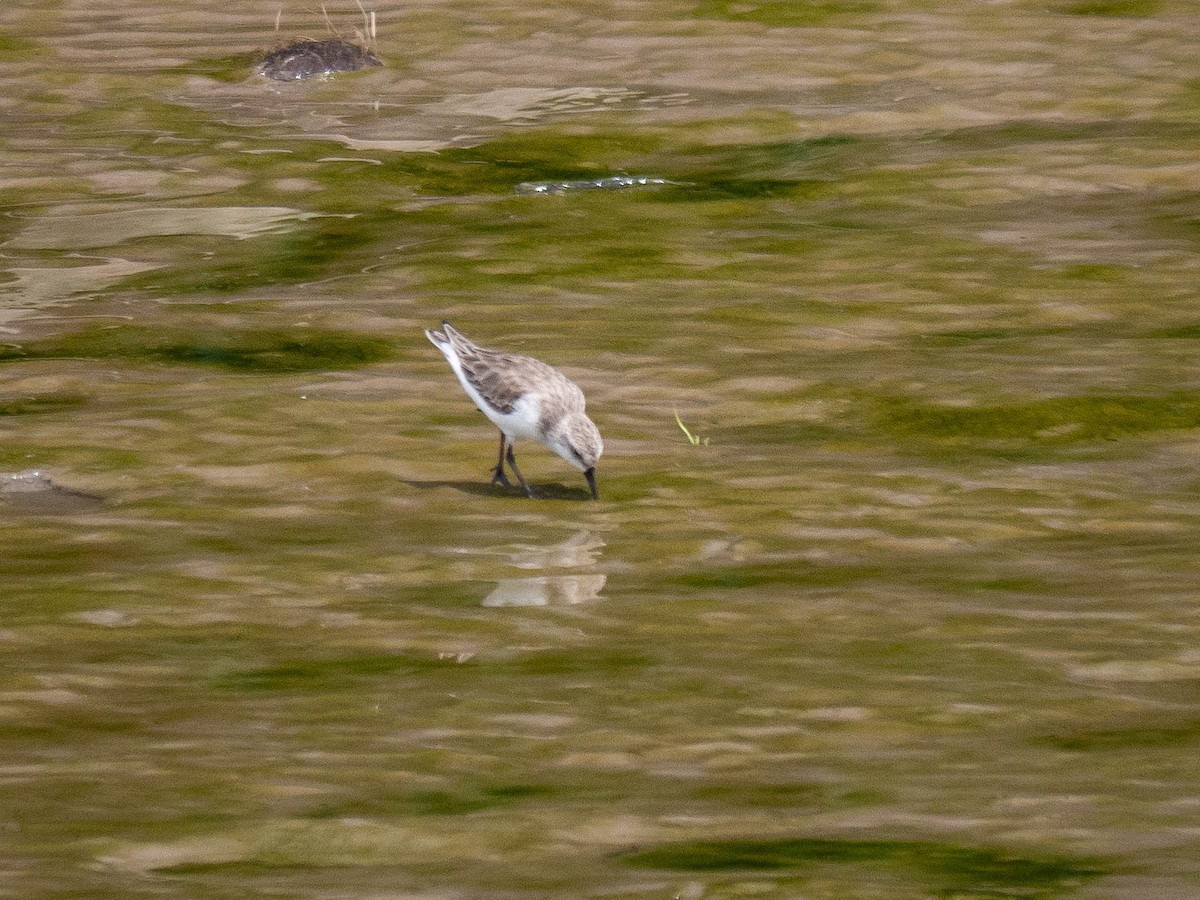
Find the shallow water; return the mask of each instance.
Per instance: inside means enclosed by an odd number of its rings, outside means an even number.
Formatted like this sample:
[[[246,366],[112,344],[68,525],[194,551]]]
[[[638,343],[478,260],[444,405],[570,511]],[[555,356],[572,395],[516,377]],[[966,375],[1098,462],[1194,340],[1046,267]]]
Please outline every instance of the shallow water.
[[[381,69],[288,85],[252,76],[255,54],[275,44],[273,4],[14,4],[0,14],[4,282],[0,282],[0,642],[7,662],[0,685],[0,895],[18,897],[1183,897],[1200,895],[1200,624],[1196,612],[1200,539],[1199,24],[1186,2],[862,3],[376,4]],[[486,484],[497,441],[420,331],[446,317],[483,343],[538,355],[579,381],[606,442],[595,504],[578,474],[542,448],[517,448],[537,501]],[[327,24],[299,7],[282,14],[283,35],[323,36]],[[361,25],[357,9],[330,11],[345,36]]]

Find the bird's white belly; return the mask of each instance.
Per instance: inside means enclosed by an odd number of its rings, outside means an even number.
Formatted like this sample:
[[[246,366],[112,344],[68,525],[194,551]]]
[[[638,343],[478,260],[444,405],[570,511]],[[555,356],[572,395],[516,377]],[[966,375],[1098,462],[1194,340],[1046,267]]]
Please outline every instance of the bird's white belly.
[[[514,405],[513,411],[507,414],[497,413],[493,420],[502,431],[513,441],[524,439],[541,440],[543,436],[539,429],[540,411],[539,404],[534,396],[527,394],[519,398]]]
[[[539,429],[540,407],[535,396],[527,393],[518,399],[509,413],[502,412],[491,406],[462,374],[459,366],[453,364],[458,360],[452,360],[452,365],[465,391],[478,408],[512,441],[527,439],[541,440],[542,436]]]

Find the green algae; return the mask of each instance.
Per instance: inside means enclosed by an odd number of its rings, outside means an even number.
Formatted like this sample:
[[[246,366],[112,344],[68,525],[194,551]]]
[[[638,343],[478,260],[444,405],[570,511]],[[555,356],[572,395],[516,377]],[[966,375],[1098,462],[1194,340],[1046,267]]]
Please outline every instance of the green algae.
[[[367,182],[411,184],[418,192],[440,196],[467,196],[481,194],[511,194],[518,183],[584,181],[627,170],[647,169],[647,174],[667,179],[669,183],[651,194],[661,201],[683,201],[724,197],[749,198],[792,195],[805,196],[829,181],[816,175],[829,167],[847,163],[847,156],[871,144],[863,139],[838,134],[802,140],[738,144],[680,144],[670,133],[542,128],[537,131],[508,135],[468,148],[450,148],[434,154],[397,154],[360,175]],[[646,193],[628,190],[602,192],[636,198]],[[531,197],[524,202],[547,202],[545,197]]]
[[[861,172],[865,161],[881,152],[880,142],[834,134],[799,140],[702,144],[684,132],[549,128],[506,135],[468,148],[448,148],[436,153],[363,154],[370,166],[355,164],[353,152],[330,140],[298,139],[283,154],[246,132],[204,119],[193,110],[163,103],[118,105],[118,117],[126,119],[121,150],[171,165],[194,156],[196,143],[223,147],[222,165],[246,181],[221,193],[221,204],[302,206],[301,216],[240,242],[221,235],[186,236],[196,247],[186,266],[175,261],[123,279],[115,287],[157,296],[232,295],[258,288],[313,282],[360,272],[395,259],[395,233],[402,232],[418,252],[404,256],[404,265],[431,290],[478,290],[482,282],[513,286],[598,277],[657,279],[687,277],[693,270],[677,258],[669,217],[676,204],[697,205],[716,227],[735,230],[733,250],[741,259],[770,252],[803,252],[815,246],[779,221],[766,233],[742,228],[744,217],[762,200],[801,203],[835,193],[847,172]],[[646,173],[670,182],[654,190],[599,191],[567,198],[515,195],[522,182],[587,180],[627,171]],[[446,234],[464,234],[470,244],[495,245],[488,254],[447,265]],[[181,235],[139,239],[139,251],[150,253]],[[301,196],[274,187],[291,179],[312,184]],[[73,116],[74,128],[96,128],[90,113]],[[592,214],[585,218],[563,217],[564,204]],[[652,239],[647,225],[662,233]],[[104,133],[98,141],[118,140]]]
[[[765,809],[824,806],[829,802],[829,789],[825,786],[802,782],[792,783],[781,782],[775,783],[723,781],[713,779],[692,789],[689,795],[695,800]]]
[[[964,442],[1006,440],[1062,445],[1124,438],[1168,430],[1200,427],[1200,394],[1180,393],[1166,396],[1122,395],[1062,397],[1008,404],[973,407],[955,407],[902,399],[881,404],[876,420],[879,427],[895,437],[941,439]]]
[[[1027,151],[1038,146],[1062,144],[1074,145],[1093,142],[1110,144],[1121,141],[1187,141],[1193,139],[1198,128],[1195,124],[1171,119],[1132,120],[1096,118],[1077,121],[1044,121],[1033,119],[1013,119],[994,124],[968,126],[935,134],[937,144],[969,150],[993,150],[1009,148],[1023,148]]]
[[[11,63],[29,61],[43,55],[46,51],[38,42],[12,34],[0,33],[0,62]]]
[[[1062,267],[1060,274],[1065,278],[1087,282],[1095,282],[1112,284],[1117,283],[1134,274],[1132,267],[1122,265],[1105,263],[1078,263]]]
[[[920,340],[922,344],[937,346],[966,346],[984,342],[1007,341],[1022,341],[1062,332],[1056,329],[1008,328],[992,327],[985,328],[959,329],[939,332],[921,336]]]
[[[1062,10],[1070,15],[1122,18],[1149,17],[1161,12],[1162,5],[1160,0],[1082,0],[1066,5]]]
[[[337,803],[324,804],[306,812],[304,817],[314,819],[335,819],[350,816],[379,818],[411,816],[458,816],[491,810],[503,810],[525,801],[537,801],[556,797],[562,792],[554,785],[522,783],[478,784],[467,781],[454,789],[413,791],[383,791]]]
[[[822,864],[857,865],[884,865],[923,874],[942,896],[979,897],[1019,896],[1045,898],[1060,896],[1085,882],[1111,873],[1112,865],[1104,860],[1045,856],[1025,856],[1009,851],[962,847],[951,844],[920,841],[800,838],[776,840],[710,840],[661,845],[628,853],[621,857],[625,863],[636,867],[695,872],[712,872],[746,870],[778,871]]]
[[[0,397],[0,417],[34,415],[46,414],[77,409],[88,402],[88,398],[78,394],[43,394],[8,398]]]
[[[533,651],[508,658],[474,658],[467,660],[414,653],[352,654],[335,657],[295,660],[266,667],[232,671],[218,677],[213,685],[220,690],[254,692],[287,691],[317,691],[349,688],[362,680],[410,675],[470,673],[475,680],[491,676],[516,677],[544,677],[587,674],[602,675],[644,668],[653,664],[653,659],[643,654],[620,651],[576,649],[571,651]]]
[[[563,676],[587,674],[617,674],[646,668],[654,664],[654,658],[646,654],[622,650],[577,648],[568,651],[550,650],[535,651],[519,655],[514,659],[491,664],[488,668],[498,671],[510,671],[514,674],[524,676]]]
[[[717,204],[726,203],[729,216],[762,199],[808,200],[828,192],[837,181],[830,173],[845,167],[858,150],[856,142],[832,138],[754,146],[690,147],[665,155],[662,136],[635,140],[602,133],[576,135],[550,130],[432,154],[393,154],[380,165],[350,170],[318,161],[323,157],[347,151],[324,142],[308,141],[287,157],[245,154],[230,161],[249,177],[302,177],[318,185],[303,200],[321,213],[278,232],[235,243],[224,238],[207,238],[208,254],[185,267],[167,266],[124,279],[120,287],[158,295],[231,294],[258,287],[314,281],[362,270],[392,256],[391,233],[401,230],[436,248],[438,234],[469,225],[475,242],[495,241],[505,250],[483,270],[478,263],[446,268],[435,249],[414,259],[430,288],[477,286],[483,275],[500,282],[529,283],[537,278],[579,278],[604,273],[614,277],[669,277],[686,273],[686,267],[669,263],[675,251],[670,242],[650,240],[633,222],[643,221],[649,201],[644,191],[605,191],[571,199],[572,206],[595,211],[587,220],[563,219],[561,198],[513,196],[516,185],[527,181],[589,179],[647,165],[674,183],[658,191],[655,203]],[[469,202],[398,212],[379,205],[380,198],[413,198],[477,198]],[[479,205],[500,200],[506,205],[498,217]],[[506,270],[504,259],[514,255],[522,260],[518,271]],[[238,202],[236,189],[222,196],[225,203]],[[279,202],[294,203],[296,198],[282,195]],[[532,270],[527,259],[540,261]]]
[[[732,21],[750,22],[773,27],[805,27],[821,25],[835,19],[850,15],[866,15],[876,11],[879,4],[870,0],[767,0],[763,2],[742,2],[738,0],[706,0],[695,9],[695,16],[706,18],[717,18]]]
[[[122,280],[122,288],[169,296],[202,294],[223,295],[240,293],[254,288],[314,281],[358,270],[378,259],[380,233],[394,217],[385,212],[360,216],[319,216],[280,233],[259,235],[253,239],[236,243],[221,238],[221,249],[209,258],[185,267],[158,269]]]
[[[179,66],[171,67],[163,70],[163,74],[170,75],[203,76],[224,83],[238,83],[250,77],[256,58],[252,53],[240,53],[221,56],[199,57]]]
[[[354,368],[388,359],[394,352],[392,342],[349,333],[306,328],[288,329],[220,329],[212,327],[154,329],[146,326],[121,325],[117,326],[97,326],[61,336],[0,349],[0,363],[27,360],[69,359],[116,360],[209,366],[241,371],[264,373],[283,373]]]
[[[1195,340],[1200,339],[1200,322],[1190,322],[1156,329],[1148,333],[1148,337],[1160,339],[1179,340]]]
[[[801,587],[830,587],[847,585],[886,573],[875,567],[821,565],[797,561],[706,569],[677,576],[671,580],[677,586],[696,589],[737,590],[754,589],[777,585]]]
[[[1147,724],[1122,728],[1084,729],[1068,731],[1032,737],[1029,742],[1036,746],[1043,746],[1070,752],[1109,752],[1125,750],[1146,750],[1156,748],[1171,748],[1200,742],[1200,721],[1186,724],[1160,725]]]
[[[343,690],[364,679],[452,670],[460,665],[454,660],[408,653],[390,654],[356,654],[324,659],[305,659],[262,668],[230,672],[217,678],[213,685],[217,690],[244,692]]]
[[[846,431],[826,424],[802,422],[789,419],[781,421],[756,423],[744,425],[726,425],[704,429],[704,433],[712,443],[723,446],[732,444],[759,445],[783,444],[801,446],[817,446],[849,437]]]

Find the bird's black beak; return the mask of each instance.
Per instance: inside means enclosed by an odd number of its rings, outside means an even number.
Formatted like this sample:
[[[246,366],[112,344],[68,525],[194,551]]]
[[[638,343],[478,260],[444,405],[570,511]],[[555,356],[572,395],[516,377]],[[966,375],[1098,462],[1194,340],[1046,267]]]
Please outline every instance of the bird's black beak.
[[[585,470],[584,474],[590,489],[593,499],[598,500],[599,499],[595,476],[595,469],[593,467]]]

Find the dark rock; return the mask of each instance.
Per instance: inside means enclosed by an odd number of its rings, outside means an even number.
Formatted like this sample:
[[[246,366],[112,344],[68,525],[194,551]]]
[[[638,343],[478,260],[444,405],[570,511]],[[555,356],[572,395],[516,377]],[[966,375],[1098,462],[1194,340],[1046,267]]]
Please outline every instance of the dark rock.
[[[358,44],[340,39],[315,40],[301,39],[268,53],[257,67],[257,73],[276,80],[285,81],[335,73],[355,71],[370,66],[381,66],[382,62],[368,49]]]

